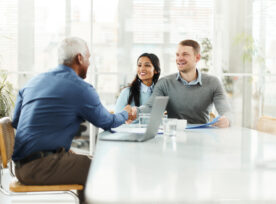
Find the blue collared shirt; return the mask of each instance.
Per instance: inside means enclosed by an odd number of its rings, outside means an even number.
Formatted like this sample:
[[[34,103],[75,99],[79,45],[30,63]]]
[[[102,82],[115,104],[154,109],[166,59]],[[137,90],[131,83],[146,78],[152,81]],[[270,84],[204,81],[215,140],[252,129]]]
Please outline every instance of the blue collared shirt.
[[[154,84],[153,84],[150,86],[148,86],[143,83],[141,83],[140,86],[140,92],[147,93],[148,93],[152,94],[154,86]]]
[[[177,74],[176,80],[180,81],[185,85],[189,86],[190,85],[198,85],[196,84],[202,85],[201,77],[201,73],[197,68],[197,75],[198,73],[197,79],[194,80],[190,82],[188,82],[182,78],[179,72]]]
[[[54,150],[63,147],[68,151],[71,145],[72,140],[79,128],[81,122],[87,120],[96,126],[104,129],[108,129],[119,126],[127,120],[128,116],[127,112],[123,111],[117,114],[110,114],[103,106],[95,89],[76,74],[74,70],[69,67],[60,64],[56,69],[39,75],[29,81],[25,87],[19,91],[14,112],[13,123],[13,127],[17,129],[16,133],[13,158],[14,161],[24,158],[34,152],[45,150]]]

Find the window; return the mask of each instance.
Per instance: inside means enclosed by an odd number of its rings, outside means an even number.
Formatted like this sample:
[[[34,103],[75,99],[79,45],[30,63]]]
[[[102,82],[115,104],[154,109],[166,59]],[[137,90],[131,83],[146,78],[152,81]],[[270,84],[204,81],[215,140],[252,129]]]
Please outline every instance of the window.
[[[201,41],[206,38],[213,44],[212,68],[210,72],[220,77],[228,93],[234,112],[236,125],[241,125],[253,127],[255,119],[262,114],[276,116],[275,100],[276,96],[273,91],[276,81],[275,61],[276,29],[276,17],[275,13],[276,5],[275,0],[260,0],[235,2],[216,0],[96,0],[61,0],[57,1],[31,0],[0,0],[0,69],[8,73],[9,80],[13,83],[16,88],[21,88],[32,77],[38,73],[46,71],[56,66],[57,58],[56,50],[59,42],[66,36],[78,36],[84,38],[90,46],[92,57],[92,61],[87,80],[92,83],[97,90],[104,105],[112,110],[120,89],[132,81],[136,73],[136,62],[139,55],[145,52],[155,53],[161,60],[161,76],[177,72],[175,62],[175,53],[178,41],[189,38]],[[237,48],[233,41],[243,33],[252,38],[253,49],[250,50],[253,61],[244,66],[242,59],[246,53],[242,48],[241,42]],[[204,68],[202,60],[197,67]],[[249,125],[245,125],[244,121],[249,121]]]
[[[153,53],[157,55],[161,62],[161,75],[166,75],[177,71],[175,60],[175,53],[177,45],[181,40],[190,38],[195,39],[200,41],[204,38],[212,39],[213,29],[213,0],[204,1],[198,0],[199,1],[161,0],[124,0],[112,1],[94,0],[93,13],[93,44],[92,49],[96,68],[93,69],[98,77],[97,82],[97,89],[106,105],[109,105],[111,109],[115,102],[116,97],[119,93],[120,88],[124,87],[133,80],[136,72],[136,63],[138,56],[145,52]]]

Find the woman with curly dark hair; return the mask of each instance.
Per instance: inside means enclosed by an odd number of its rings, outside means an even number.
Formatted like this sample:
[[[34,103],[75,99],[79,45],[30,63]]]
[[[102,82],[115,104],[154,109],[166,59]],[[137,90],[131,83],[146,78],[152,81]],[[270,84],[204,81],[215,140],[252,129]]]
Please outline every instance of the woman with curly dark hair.
[[[149,53],[142,53],[144,54],[140,55],[137,61],[137,73],[135,77],[135,78],[130,85],[122,90],[117,100],[115,108],[115,113],[121,112],[126,105],[136,106],[138,107],[146,103],[150,96],[151,96],[154,86],[157,82],[159,78],[161,70],[160,67],[160,63],[158,58],[155,54]]]

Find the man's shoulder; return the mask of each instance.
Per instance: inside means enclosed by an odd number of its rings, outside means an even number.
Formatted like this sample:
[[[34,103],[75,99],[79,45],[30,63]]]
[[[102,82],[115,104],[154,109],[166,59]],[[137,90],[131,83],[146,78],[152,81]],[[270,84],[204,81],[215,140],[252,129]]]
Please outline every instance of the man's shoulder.
[[[208,83],[215,84],[219,83],[219,78],[217,76],[206,73],[201,73],[201,79],[203,84],[206,83],[204,84]]]
[[[77,89],[82,89],[93,88],[93,86],[85,81],[81,78],[76,75],[72,74],[72,72],[63,70],[58,67],[57,68],[51,69],[49,71],[42,73],[39,74],[30,80],[27,85],[43,85],[47,82],[52,82],[52,85],[57,86],[66,86],[70,89],[72,89],[74,86],[74,91],[77,87]]]
[[[92,85],[87,82],[83,79],[77,75],[76,75],[74,71],[70,70],[70,68],[63,69],[59,67],[53,69],[48,72],[44,73],[47,74],[52,75],[63,79],[67,82],[69,83],[73,83],[75,85],[79,87],[85,88],[92,87]]]
[[[175,73],[168,75],[164,77],[163,78],[167,80],[171,80],[172,79],[176,80],[177,76],[178,73]]]
[[[157,82],[161,82],[159,83],[163,82],[164,83],[169,82],[176,81],[177,75],[177,73],[173,73],[175,74],[171,74],[163,77]]]
[[[157,84],[156,85],[157,89],[166,89],[177,82],[176,76],[177,78],[177,73],[173,73],[175,74],[172,74],[165,76],[158,80]]]

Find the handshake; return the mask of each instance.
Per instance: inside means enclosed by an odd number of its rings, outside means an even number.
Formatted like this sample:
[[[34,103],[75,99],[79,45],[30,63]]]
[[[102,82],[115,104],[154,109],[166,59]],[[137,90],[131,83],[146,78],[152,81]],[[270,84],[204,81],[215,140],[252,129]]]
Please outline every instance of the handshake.
[[[128,106],[125,106],[124,110],[128,112],[128,121],[127,119],[126,123],[129,124],[134,120],[137,118],[137,107],[133,106],[132,108],[130,105],[126,105]]]

